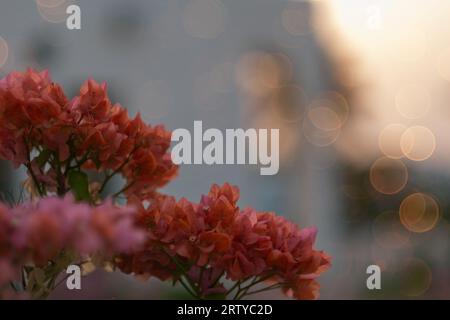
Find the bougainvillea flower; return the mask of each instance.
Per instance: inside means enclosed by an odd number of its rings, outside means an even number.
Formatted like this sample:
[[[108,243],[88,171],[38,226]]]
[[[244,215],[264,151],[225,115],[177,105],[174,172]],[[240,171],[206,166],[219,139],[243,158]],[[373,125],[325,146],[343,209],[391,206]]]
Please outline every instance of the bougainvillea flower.
[[[29,176],[24,185],[31,195],[33,200],[12,208],[0,204],[0,294],[4,297],[14,286],[15,279],[25,273],[25,278],[48,277],[30,293],[48,294],[60,270],[43,270],[59,259],[76,260],[98,254],[111,258],[122,271],[146,277],[153,276],[165,280],[182,281],[186,280],[198,297],[229,294],[224,285],[224,279],[234,281],[238,299],[249,290],[240,291],[241,285],[251,283],[275,282],[286,294],[301,299],[317,298],[319,289],[317,279],[330,265],[330,256],[314,249],[317,228],[301,228],[274,213],[257,211],[251,208],[242,210],[238,207],[239,189],[227,183],[221,186],[213,185],[207,195],[202,196],[199,203],[160,194],[157,190],[173,179],[179,170],[170,158],[171,133],[161,125],[152,126],[145,123],[139,114],[130,119],[125,108],[109,100],[106,84],[90,79],[83,83],[78,95],[69,100],[59,85],[51,81],[48,71],[39,72],[29,69],[24,72],[13,72],[0,81],[0,158],[11,161],[15,167],[25,165]],[[126,182],[111,198],[123,194],[129,205],[122,207],[116,206],[111,200],[103,201],[106,185],[115,174],[121,175]],[[103,177],[103,181],[91,180],[93,176]],[[87,171],[96,171],[102,175],[89,175]]]
[[[86,170],[107,171],[122,175],[127,182],[123,190],[127,196],[135,195],[144,200],[152,198],[156,193],[156,189],[163,186],[177,175],[177,167],[171,160],[169,152],[171,133],[160,125],[152,127],[143,122],[139,114],[133,119],[129,118],[125,108],[118,104],[112,105],[107,93],[106,83],[99,83],[92,79],[87,80],[81,87],[78,95],[69,101],[59,85],[51,81],[48,71],[37,72],[30,68],[26,72],[13,72],[0,81],[0,158],[12,161],[15,166],[26,165],[31,178],[35,180],[38,175],[41,186],[39,194],[55,191],[54,178],[45,179],[46,172],[59,174],[57,183],[68,184],[61,179],[67,178],[68,168],[80,166]],[[38,168],[35,163],[31,170],[32,160],[39,158]],[[38,156],[34,159],[30,159],[32,153],[38,151]],[[60,190],[60,194],[69,189],[64,186]],[[53,170],[44,167],[48,164]]]
[[[67,99],[59,85],[51,81],[48,71],[37,72],[32,69],[22,72],[12,72],[0,81],[0,117],[8,120],[9,123],[8,128],[23,128],[32,125],[37,127],[47,125],[57,118],[66,104]]]
[[[120,267],[124,272],[154,276],[164,280],[170,278],[176,279],[180,272],[178,264],[192,264],[187,275],[193,281],[201,284],[201,291],[209,292],[209,285],[201,282],[206,280],[198,279],[200,270],[213,274],[222,274],[234,281],[244,281],[253,277],[265,277],[269,281],[276,281],[286,294],[299,298],[316,298],[319,288],[315,279],[330,266],[330,258],[325,254],[313,248],[317,232],[316,228],[300,229],[294,224],[272,213],[264,212],[257,212],[253,209],[240,210],[237,204],[239,189],[228,184],[222,186],[213,185],[208,195],[203,195],[199,204],[190,203],[185,199],[177,201],[172,197],[162,195],[154,199],[148,208],[139,205],[138,223],[147,229],[147,243],[142,251],[123,257]],[[212,292],[221,293],[223,287],[214,288]]]
[[[56,125],[64,107],[67,103],[67,99],[64,94],[62,89],[59,85],[52,82],[47,71],[39,72],[29,69],[24,72],[12,72],[4,78],[0,80],[0,156],[13,162],[16,167],[25,162],[30,151],[29,145],[42,143],[42,134],[44,130],[48,130],[51,126]],[[36,134],[31,134],[33,129]]]

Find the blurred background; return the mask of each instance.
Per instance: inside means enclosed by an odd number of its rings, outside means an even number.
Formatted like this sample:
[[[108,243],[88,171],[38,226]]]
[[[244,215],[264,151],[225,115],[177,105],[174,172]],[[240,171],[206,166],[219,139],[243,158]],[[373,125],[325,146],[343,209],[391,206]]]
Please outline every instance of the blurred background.
[[[128,108],[131,115],[141,112],[144,119],[152,124],[163,123],[170,129],[183,128],[192,130],[194,120],[202,120],[204,128],[280,128],[280,172],[274,176],[260,176],[256,165],[182,165],[179,176],[163,191],[197,201],[212,183],[231,182],[241,188],[240,207],[252,206],[259,210],[273,210],[303,226],[316,225],[319,229],[317,247],[330,253],[334,259],[332,269],[321,278],[321,299],[450,299],[450,227],[449,220],[450,166],[450,1],[446,0],[291,0],[126,0],[17,0],[0,2],[0,76],[29,67],[49,69],[54,80],[62,84],[69,96],[74,96],[87,76],[107,82],[111,100]],[[82,291],[57,290],[52,298],[151,299],[184,297],[181,290],[152,279],[145,281],[121,274],[98,270],[84,278]],[[0,167],[0,191],[18,195],[24,174],[1,162]],[[81,30],[67,30],[65,9],[71,3],[81,7]],[[382,290],[368,290],[366,268],[373,263],[382,268]],[[281,294],[270,292],[259,298],[283,298]]]

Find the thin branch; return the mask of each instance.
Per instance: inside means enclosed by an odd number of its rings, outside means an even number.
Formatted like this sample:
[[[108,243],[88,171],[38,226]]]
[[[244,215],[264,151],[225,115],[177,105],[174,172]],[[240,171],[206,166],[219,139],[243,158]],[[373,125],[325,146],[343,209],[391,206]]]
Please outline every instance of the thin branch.
[[[132,181],[132,182],[123,187],[122,189],[112,195],[112,198],[116,198],[117,197],[124,192],[134,185],[135,181]]]
[[[27,168],[32,178],[34,184],[38,192],[41,197],[44,196],[43,192],[37,179],[37,178],[34,173],[31,166],[30,151],[26,140],[24,137],[24,141],[26,148],[27,158],[27,162],[25,165]]]
[[[185,284],[181,276],[179,280],[178,280],[181,284],[192,297],[197,298],[197,296],[187,284]]]
[[[55,284],[57,285],[54,285],[54,288],[58,288],[57,287],[71,276],[71,274],[67,274],[66,276],[61,279],[58,283]]]
[[[177,267],[178,268],[182,271],[186,279],[191,287],[196,293],[195,297],[198,298],[199,298],[198,289],[197,287],[187,275],[187,271],[185,267],[174,257],[167,252],[163,247],[162,250],[162,251],[168,255],[170,259],[174,262]]]

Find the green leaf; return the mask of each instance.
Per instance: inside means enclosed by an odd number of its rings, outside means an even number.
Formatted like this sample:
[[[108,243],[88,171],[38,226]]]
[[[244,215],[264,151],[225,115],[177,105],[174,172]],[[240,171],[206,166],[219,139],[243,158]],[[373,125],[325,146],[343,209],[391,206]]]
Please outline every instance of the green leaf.
[[[88,176],[84,173],[80,171],[69,171],[68,176],[68,180],[70,187],[71,187],[77,201],[90,201],[91,199],[89,191]]]

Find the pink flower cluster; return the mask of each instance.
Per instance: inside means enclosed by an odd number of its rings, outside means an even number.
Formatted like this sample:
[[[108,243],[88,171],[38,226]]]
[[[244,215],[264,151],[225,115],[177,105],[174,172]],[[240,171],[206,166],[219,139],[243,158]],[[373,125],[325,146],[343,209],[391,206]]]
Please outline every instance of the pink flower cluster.
[[[10,281],[12,281],[18,277],[20,273],[20,269],[15,266],[17,260],[14,256],[16,255],[13,244],[14,227],[10,210],[2,204],[0,204],[0,299],[4,298],[13,297],[14,292],[10,286]]]
[[[0,206],[0,288],[17,277],[20,273],[20,269],[25,265],[31,265],[39,267],[46,267],[49,261],[54,261],[60,253],[64,251],[73,255],[74,259],[82,259],[94,253],[98,253],[107,258],[116,254],[130,252],[137,249],[145,239],[145,233],[134,224],[135,209],[128,207],[117,207],[109,201],[96,207],[92,207],[84,203],[75,203],[71,195],[64,198],[52,197],[44,198],[36,202],[30,202],[11,208]]]
[[[177,174],[177,167],[173,164],[167,151],[170,146],[170,133],[161,126],[152,127],[144,123],[138,114],[133,120],[129,118],[126,110],[118,104],[113,105],[107,96],[106,84],[100,84],[90,79],[83,84],[78,95],[69,101],[60,85],[52,82],[47,71],[39,73],[31,69],[24,72],[13,72],[0,81],[0,158],[12,161],[16,167],[22,164],[26,165],[28,169],[44,187],[46,191],[55,191],[59,184],[59,194],[65,193],[68,187],[63,173],[76,166],[102,171],[110,170],[114,173],[121,173],[127,180],[126,193],[137,195],[142,199],[147,199],[152,197],[156,188],[163,186]],[[29,158],[32,150],[36,150],[41,154],[33,159]]]
[[[256,211],[252,209],[240,210],[237,205],[239,189],[226,183],[222,186],[213,185],[208,195],[203,196],[199,204],[192,203],[185,199],[178,201],[169,196],[159,196],[147,209],[140,205],[138,223],[148,230],[147,242],[144,249],[133,254],[122,256],[118,264],[123,272],[154,276],[164,280],[171,278],[176,280],[184,270],[193,283],[198,283],[201,296],[226,291],[220,278],[224,276],[233,281],[245,281],[256,278],[278,283],[285,292],[299,299],[312,299],[318,296],[318,285],[315,279],[330,266],[330,258],[323,252],[314,250],[313,246],[317,232],[315,228],[300,229],[294,224],[272,213]]]

